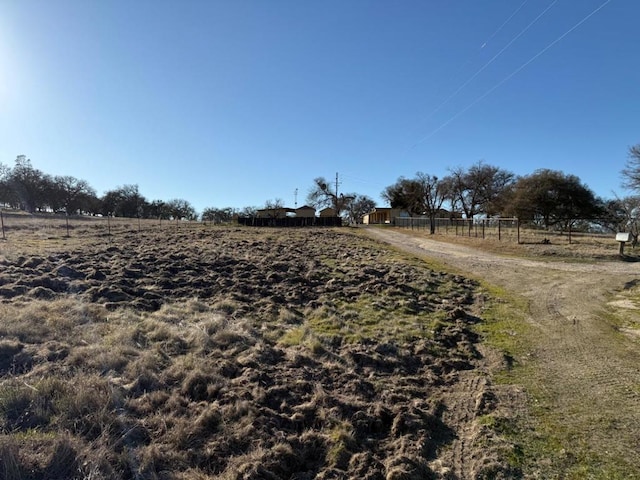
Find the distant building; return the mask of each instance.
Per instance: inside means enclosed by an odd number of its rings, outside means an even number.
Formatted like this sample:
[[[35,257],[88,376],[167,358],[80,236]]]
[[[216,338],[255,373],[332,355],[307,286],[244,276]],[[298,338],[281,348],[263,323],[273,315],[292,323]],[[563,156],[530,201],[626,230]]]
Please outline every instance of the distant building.
[[[257,210],[256,215],[259,218],[283,218],[288,215],[286,214],[295,210],[283,207],[279,207],[277,208],[273,208],[261,209]]]
[[[300,207],[295,209],[295,217],[310,218],[315,217],[316,211],[316,209],[310,206],[306,205]]]
[[[261,209],[257,210],[256,215],[257,218],[283,218],[287,217],[310,218],[314,218],[316,213],[315,208],[305,205],[295,209],[284,207]]]
[[[335,217],[337,216],[336,213],[335,209],[334,209],[330,207],[323,208],[325,209],[320,210],[319,215],[321,217]]]
[[[363,224],[389,224],[393,223],[393,219],[397,217],[409,217],[409,214],[405,211],[401,209],[385,207],[380,208],[376,207],[376,208],[367,214],[363,216]]]
[[[410,218],[409,213],[404,210],[395,208],[384,207],[380,208],[376,208],[367,214],[363,216],[363,224],[394,224],[394,219],[399,218]],[[455,219],[462,218],[461,214],[457,212],[451,212],[445,209],[439,209],[436,215],[436,218]],[[427,218],[427,215],[418,215],[413,218]]]

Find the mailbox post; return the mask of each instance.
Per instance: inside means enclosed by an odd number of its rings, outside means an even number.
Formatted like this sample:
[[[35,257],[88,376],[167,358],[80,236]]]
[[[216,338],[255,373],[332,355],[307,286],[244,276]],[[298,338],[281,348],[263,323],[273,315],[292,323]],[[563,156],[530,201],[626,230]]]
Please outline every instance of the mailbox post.
[[[628,242],[632,240],[631,235],[631,233],[625,232],[620,232],[616,234],[616,239],[620,244],[619,250],[619,254],[622,255],[624,254],[624,247],[626,242]]]

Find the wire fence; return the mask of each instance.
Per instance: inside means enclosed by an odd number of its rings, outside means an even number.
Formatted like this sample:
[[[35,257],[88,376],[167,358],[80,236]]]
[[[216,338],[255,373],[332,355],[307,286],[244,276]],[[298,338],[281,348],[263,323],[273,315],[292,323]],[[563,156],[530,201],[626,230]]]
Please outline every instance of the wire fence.
[[[522,225],[517,218],[462,219],[435,218],[434,223],[434,233],[442,235],[448,235],[486,239],[524,244],[531,243],[572,243],[587,240],[604,240],[612,238],[612,234],[575,231],[569,229],[563,232],[539,228],[534,228],[528,225]],[[429,218],[421,217],[398,217],[393,220],[394,225],[407,229],[431,232],[431,222]]]
[[[30,214],[0,209],[0,238],[5,240],[17,236],[30,236],[34,238],[61,237],[78,237],[93,236],[114,237],[126,233],[150,231],[155,231],[159,229],[197,229],[221,224],[209,221],[197,221],[114,217],[92,216],[70,216],[55,214]],[[333,227],[342,225],[342,219],[338,217],[314,217],[306,218],[286,217],[281,219],[259,218],[255,217],[247,218],[240,217],[224,224],[229,225],[260,227]]]
[[[135,231],[139,232],[160,228],[172,228],[176,229],[197,228],[203,222],[176,220],[89,216],[72,216],[52,214],[28,214],[20,212],[9,212],[0,210],[0,220],[1,238],[5,240],[18,235],[22,236],[29,235],[34,237],[85,236],[116,236],[123,233]]]

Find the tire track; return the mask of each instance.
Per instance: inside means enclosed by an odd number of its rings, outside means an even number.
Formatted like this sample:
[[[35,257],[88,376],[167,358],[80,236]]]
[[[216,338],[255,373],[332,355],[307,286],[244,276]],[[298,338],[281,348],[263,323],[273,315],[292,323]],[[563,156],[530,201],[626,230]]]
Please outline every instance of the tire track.
[[[487,378],[473,371],[460,372],[459,381],[453,385],[441,396],[446,409],[443,414],[443,421],[449,426],[455,429],[455,436],[446,452],[442,453],[441,461],[448,465],[450,470],[446,478],[461,480],[470,480],[484,477],[483,469],[490,463],[492,458],[498,458],[496,451],[496,445],[486,435],[486,430],[481,427],[480,418],[494,408],[492,401],[494,397],[490,383]]]
[[[406,251],[423,257],[428,256],[522,296],[529,301],[528,321],[536,330],[530,339],[534,345],[532,381],[538,391],[542,392],[552,420],[563,427],[561,450],[601,459],[611,455],[633,466],[640,473],[640,451],[636,447],[640,442],[640,342],[617,332],[605,314],[608,297],[615,291],[622,290],[640,276],[640,263],[607,262],[587,263],[550,262],[508,257],[477,251],[469,247],[431,240],[426,237],[417,238],[392,229],[369,229],[371,235]],[[473,396],[474,385],[465,384],[461,377],[460,385],[451,389],[449,420],[458,426],[457,437],[452,446],[453,473],[460,479],[473,478],[473,422],[470,412],[471,400],[464,401],[464,395]]]

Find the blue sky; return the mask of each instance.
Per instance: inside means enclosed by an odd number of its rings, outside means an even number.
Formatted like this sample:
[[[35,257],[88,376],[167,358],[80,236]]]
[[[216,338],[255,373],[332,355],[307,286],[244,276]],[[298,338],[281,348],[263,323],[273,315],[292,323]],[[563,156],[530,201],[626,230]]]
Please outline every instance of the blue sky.
[[[56,175],[71,175],[87,180],[100,194],[122,184],[137,184],[148,200],[184,198],[197,208],[259,206],[276,197],[293,207],[296,188],[300,207],[316,176],[333,179],[338,171],[341,191],[366,194],[383,206],[379,192],[402,176],[411,177],[418,171],[444,177],[450,169],[482,161],[523,175],[545,167],[576,175],[600,197],[628,194],[620,187],[620,174],[630,146],[640,142],[640,39],[637,28],[640,6],[638,0],[325,0],[321,1],[279,0],[175,1],[159,0],[1,0],[0,5],[0,162],[12,165],[17,155],[25,154],[37,169]]]

